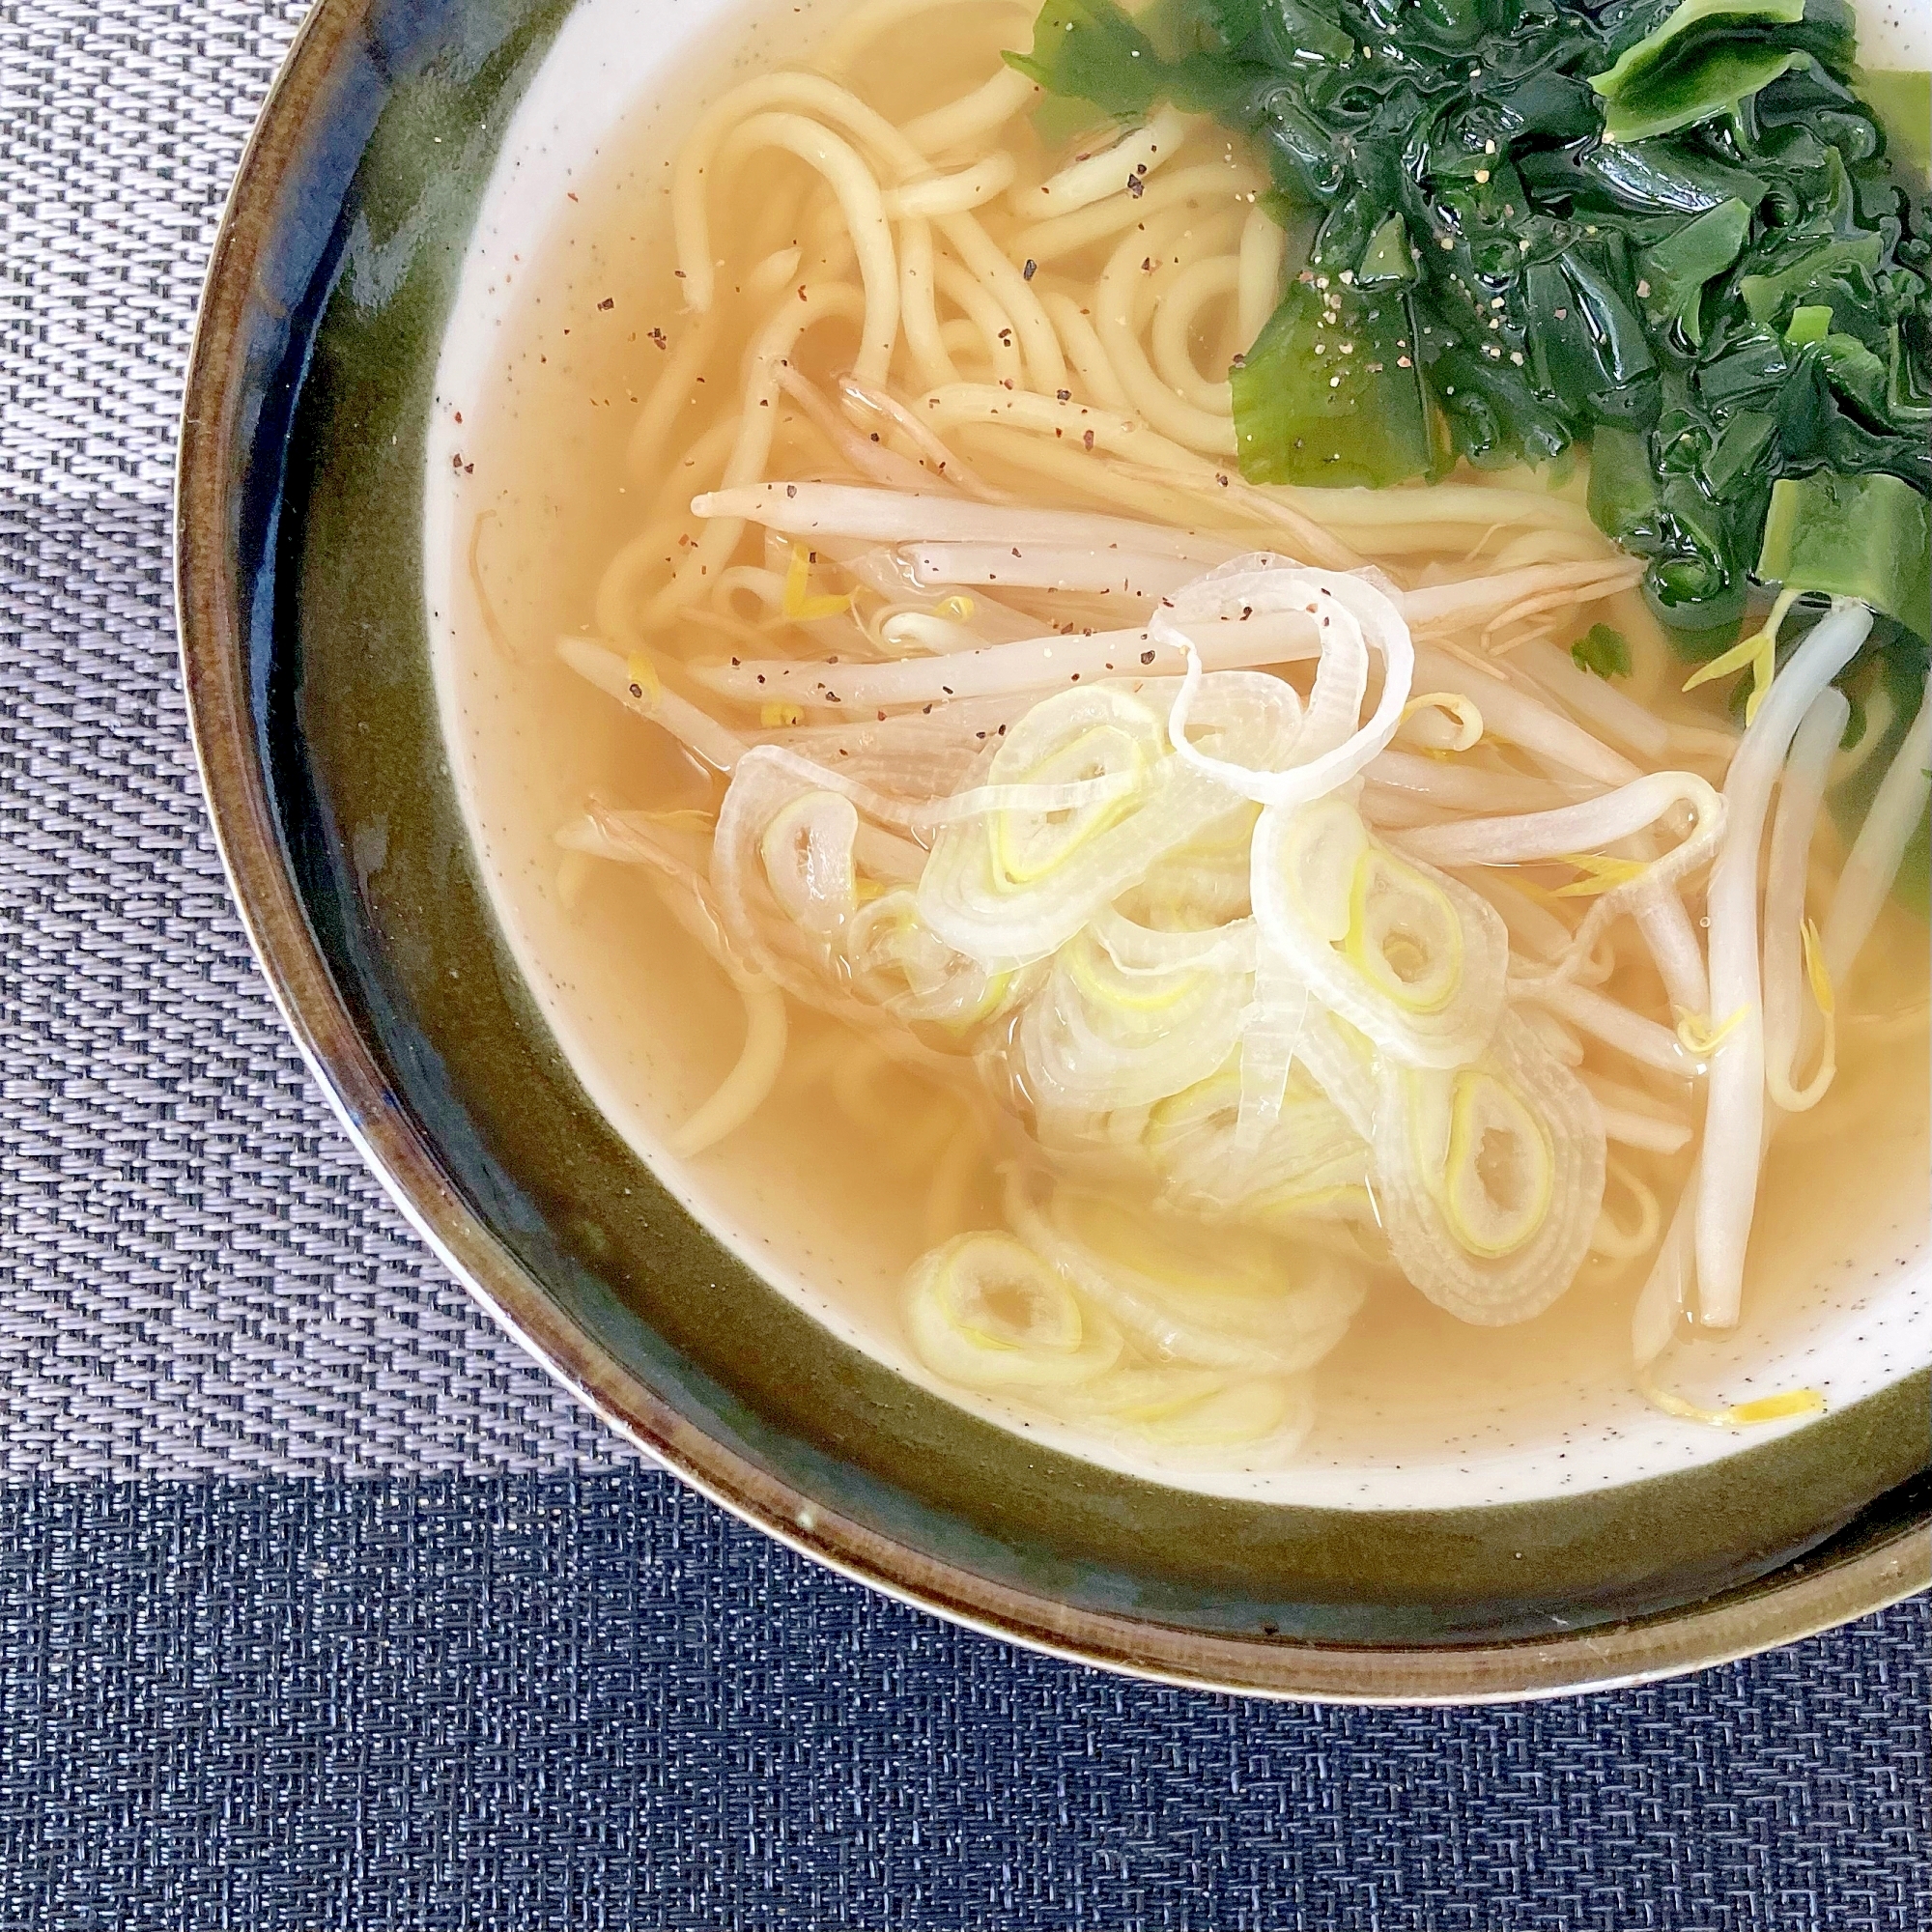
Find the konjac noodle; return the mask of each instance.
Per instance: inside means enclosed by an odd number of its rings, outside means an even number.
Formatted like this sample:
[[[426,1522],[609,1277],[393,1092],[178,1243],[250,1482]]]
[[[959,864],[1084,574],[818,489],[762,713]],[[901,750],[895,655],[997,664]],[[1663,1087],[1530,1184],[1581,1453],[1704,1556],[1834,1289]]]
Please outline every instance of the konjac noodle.
[[[697,118],[622,248],[662,251],[648,327],[597,352],[602,406],[624,416],[610,541],[554,622],[544,694],[581,679],[610,701],[614,741],[557,732],[543,753],[576,801],[554,828],[559,900],[616,892],[677,944],[681,992],[657,994],[715,1065],[668,1141],[693,1174],[755,1159],[766,1194],[809,1185],[833,1142],[873,1172],[896,1297],[871,1313],[937,1387],[1159,1468],[1266,1470],[1301,1454],[1320,1409],[1428,1378],[1432,1350],[1462,1378],[1632,1384],[1685,1430],[1745,1430],[1822,1406],[1806,1384],[1709,1389],[1696,1351],[1779,1295],[1776,1245],[1813,1270],[1922,1156],[1926,996],[1921,899],[1932,727],[1925,691],[1927,227],[1824,30],[1652,7],[1621,39],[1555,0],[1378,47],[1372,6],[1311,3],[1294,58],[1226,8],[1161,16],[877,0],[845,15],[805,66],[740,80]],[[469,539],[479,600],[513,657],[502,581],[488,509]],[[1425,121],[1398,190],[1364,158],[1397,113]],[[1785,48],[1803,53],[1739,97],[1734,54]]]

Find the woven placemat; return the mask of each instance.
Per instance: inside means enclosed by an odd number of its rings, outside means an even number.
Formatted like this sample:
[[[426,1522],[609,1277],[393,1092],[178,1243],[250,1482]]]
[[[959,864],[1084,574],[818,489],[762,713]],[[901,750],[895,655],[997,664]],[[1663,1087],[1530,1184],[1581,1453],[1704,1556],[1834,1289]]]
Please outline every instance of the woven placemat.
[[[616,1445],[496,1334],[404,1225],[348,1145],[278,1024],[229,906],[196,788],[173,654],[166,508],[179,382],[201,268],[245,130],[301,10],[251,0],[0,0],[0,1932],[41,1927],[1017,1926],[1804,1928],[1914,1932],[1932,1921],[1927,1838],[1928,1613],[1921,1603],[1763,1660],[1644,1691],[1509,1712],[1377,1714],[1273,1709],[1121,1683],[952,1631],[828,1577],[736,1526]]]
[[[272,1009],[231,908],[195,781],[171,633],[167,502],[184,366],[204,261],[246,132],[302,9],[233,0],[169,6],[10,0],[0,14],[0,1477],[544,1469],[625,1454],[487,1323],[410,1233],[329,1116]]]

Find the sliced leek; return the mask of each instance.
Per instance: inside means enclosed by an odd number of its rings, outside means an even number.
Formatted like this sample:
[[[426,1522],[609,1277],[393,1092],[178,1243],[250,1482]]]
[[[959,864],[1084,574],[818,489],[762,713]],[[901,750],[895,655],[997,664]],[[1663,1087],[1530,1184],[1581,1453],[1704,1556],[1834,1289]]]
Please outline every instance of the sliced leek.
[[[1341,1221],[1374,1225],[1368,1142],[1300,1068],[1290,1071],[1274,1121],[1257,1146],[1244,1144],[1240,1128],[1243,1087],[1241,1071],[1233,1065],[1151,1108],[1141,1141],[1164,1185],[1164,1198],[1189,1212],[1240,1221],[1282,1233],[1306,1233],[1308,1223]]]
[[[1075,936],[1059,953],[1038,994],[1030,1002],[1020,1022],[1017,1047],[1030,1093],[1053,1106],[1094,1109],[1145,1105],[1181,1090],[1217,1069],[1239,1038],[1251,982],[1249,976],[1206,963],[1180,963],[1162,971],[1125,971],[1091,930]]]
[[[1315,1418],[1313,1392],[1307,1376],[1264,1377],[1179,1366],[1121,1370],[1050,1398],[1048,1406],[1059,1413],[1149,1457],[1156,1465],[1273,1468],[1288,1461],[1302,1446]]]
[[[1165,706],[1173,700],[1172,684],[1133,693],[1112,683],[1065,692],[1037,705],[1009,729],[984,771],[983,788],[994,803],[978,820],[946,824],[939,832],[918,890],[922,915],[958,952],[981,960],[1031,961],[1057,951],[1105,907],[1142,881],[1155,861],[1229,816],[1234,802],[1223,788],[1175,760],[1167,747]],[[1208,741],[1259,755],[1299,727],[1300,704],[1292,688],[1279,679],[1229,671],[1207,680],[1201,705]],[[1026,808],[997,804],[1003,788],[1018,785],[1059,788],[1111,780],[1110,795],[1090,806]]]
[[[1454,1069],[1389,1067],[1376,1145],[1376,1179],[1393,1254],[1405,1273],[1429,1298],[1467,1322],[1493,1326],[1530,1319],[1568,1289],[1596,1233],[1605,1189],[1605,1151],[1602,1121],[1592,1096],[1521,1023],[1510,1016],[1482,1060]]]
[[[1229,1234],[1207,1261],[1180,1221],[1131,1210],[1116,1199],[1065,1185],[1054,1188],[1048,1205],[1039,1207],[1023,1185],[1009,1190],[1008,1216],[1031,1248],[1056,1267],[1153,1359],[1222,1369],[1292,1373],[1312,1366],[1338,1344],[1362,1298],[1361,1285],[1336,1263],[1303,1254],[1285,1266],[1282,1251],[1264,1237]]]
[[[990,968],[954,952],[923,923],[913,893],[899,889],[874,897],[852,913],[841,937],[842,958],[854,994],[868,1004],[882,1007],[909,1024],[926,1023],[963,1038],[1013,1009],[1037,981],[1037,973],[1019,968]]]
[[[1269,943],[1280,950],[1319,1001],[1396,1061],[1408,1065],[1453,1067],[1479,1056],[1494,1032],[1505,995],[1509,948],[1507,927],[1492,906],[1461,882],[1396,852],[1371,833],[1351,800],[1337,794],[1293,810],[1271,807],[1262,814],[1255,838],[1252,887],[1257,921]]]
[[[1024,1244],[1006,1233],[963,1234],[924,1256],[913,1266],[905,1286],[906,1321],[914,1349],[926,1367],[943,1379],[980,1391],[1038,1391],[1068,1388],[1094,1379],[1120,1359],[1121,1332],[1103,1313],[1083,1304],[1065,1279]]]
[[[853,849],[859,826],[858,812],[849,800],[833,792],[816,790],[802,792],[778,809],[760,836],[759,850],[770,890],[781,910],[804,930],[818,938],[829,939],[856,909],[859,895]]]
[[[1188,667],[1169,722],[1174,744],[1181,760],[1255,802],[1287,809],[1323,796],[1356,776],[1394,737],[1408,699],[1415,659],[1407,628],[1395,602],[1369,576],[1304,571],[1266,556],[1225,564],[1165,602],[1150,622],[1150,638],[1184,651]],[[1317,641],[1317,673],[1304,717],[1292,739],[1269,747],[1265,757],[1198,740],[1192,729],[1205,682],[1202,653],[1192,633],[1207,624],[1296,616],[1312,629]],[[1380,661],[1383,686],[1368,724],[1358,724],[1372,651]]]

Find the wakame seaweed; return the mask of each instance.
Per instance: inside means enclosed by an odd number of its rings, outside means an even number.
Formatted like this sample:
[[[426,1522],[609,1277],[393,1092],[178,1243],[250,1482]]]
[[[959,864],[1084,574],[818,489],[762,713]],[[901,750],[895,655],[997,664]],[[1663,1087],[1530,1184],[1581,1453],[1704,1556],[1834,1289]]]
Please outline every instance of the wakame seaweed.
[[[1923,179],[1889,153],[1886,127],[1854,84],[1854,21],[1843,0],[1163,0],[1133,18],[1108,0],[1048,0],[1030,53],[1008,58],[1050,91],[1126,118],[1166,99],[1249,135],[1266,158],[1279,210],[1313,229],[1304,268],[1233,379],[1241,470],[1253,481],[1380,485],[1441,472],[1459,457],[1480,466],[1550,463],[1574,443],[1592,443],[1591,508],[1607,535],[1647,560],[1646,594],[1689,656],[1710,657],[1731,640],[1754,577],[1860,595],[1881,611],[1889,650],[1922,660],[1931,628],[1923,558],[1888,558],[1889,541],[1923,544],[1932,473],[1932,227]]]

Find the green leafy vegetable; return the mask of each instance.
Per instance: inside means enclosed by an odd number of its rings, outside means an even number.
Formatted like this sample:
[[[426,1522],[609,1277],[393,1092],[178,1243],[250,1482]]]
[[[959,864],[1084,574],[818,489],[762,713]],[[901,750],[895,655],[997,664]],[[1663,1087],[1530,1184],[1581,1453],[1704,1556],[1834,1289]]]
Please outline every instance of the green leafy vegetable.
[[[1037,19],[1032,54],[1007,53],[1006,62],[1052,94],[1088,101],[1111,115],[1126,117],[1145,113],[1171,90],[1172,76],[1148,37],[1110,0],[1050,0]]]
[[[1834,239],[1773,273],[1747,274],[1740,279],[1738,292],[1752,322],[1774,324],[1786,309],[1819,293],[1829,294],[1834,286],[1850,290],[1855,297],[1871,282],[1884,252],[1884,238],[1877,232]]]
[[[1355,270],[1355,282],[1367,288],[1390,283],[1413,281],[1418,275],[1405,219],[1401,214],[1393,214],[1376,231]]]
[[[1239,366],[1231,372],[1242,470],[1253,481],[1338,486],[1385,486],[1428,471],[1435,466],[1429,412],[1413,352],[1414,328],[1399,288],[1383,293],[1360,292],[1303,270]]]
[[[1889,503],[1932,496],[1932,208],[1908,130],[1882,124],[1858,76],[1846,0],[1159,0],[1131,19],[1110,0],[1051,0],[1020,67],[1050,89],[1127,117],[1169,99],[1248,137],[1271,173],[1269,204],[1312,234],[1297,281],[1232,381],[1241,469],[1253,480],[1379,485],[1440,472],[1457,459],[1480,466],[1548,465],[1580,442],[1591,445],[1590,509],[1605,531],[1646,560],[1645,596],[1690,657],[1725,649],[1763,572],[1775,487],[1833,475]],[[1887,525],[1828,519],[1801,546],[1809,575],[1873,584],[1877,547],[1918,527],[1890,509]],[[1879,652],[1896,649],[1896,624],[1875,631]]]
[[[1810,66],[1814,56],[1839,67],[1849,66],[1853,52],[1852,17],[1840,0],[1685,0],[1660,26],[1625,52],[1607,71],[1590,77],[1592,86],[1606,103],[1605,137],[1617,144],[1667,133],[1738,108],[1740,102],[1794,69]]]
[[[1701,633],[1705,639],[1736,622],[1746,602],[1745,571],[1730,562],[1722,512],[1704,487],[1696,468],[1676,468],[1661,473],[1653,464],[1647,437],[1604,428],[1593,443],[1588,504],[1594,522],[1622,547],[1652,561],[1646,584],[1653,606],[1681,633]],[[1722,644],[1679,638],[1680,648],[1692,658],[1712,656]],[[1695,451],[1702,440],[1692,423],[1678,440]]]
[[[1743,408],[1729,417],[1703,464],[1703,482],[1713,500],[1721,500],[1733,495],[1743,479],[1758,466],[1771,447],[1778,427],[1776,416]]]
[[[1733,197],[1719,204],[1655,244],[1641,258],[1641,277],[1651,285],[1645,299],[1646,313],[1660,333],[1674,327],[1693,349],[1703,342],[1702,303],[1706,286],[1734,267],[1750,229],[1750,210],[1744,201]]]
[[[1630,676],[1633,663],[1628,640],[1621,632],[1606,624],[1598,623],[1571,645],[1571,657],[1579,668],[1603,677]]]
[[[1757,570],[1759,577],[1792,589],[1859,598],[1923,640],[1932,640],[1932,511],[1926,497],[1888,473],[1848,476],[1821,470],[1804,478],[1782,478],[1774,486]]]

